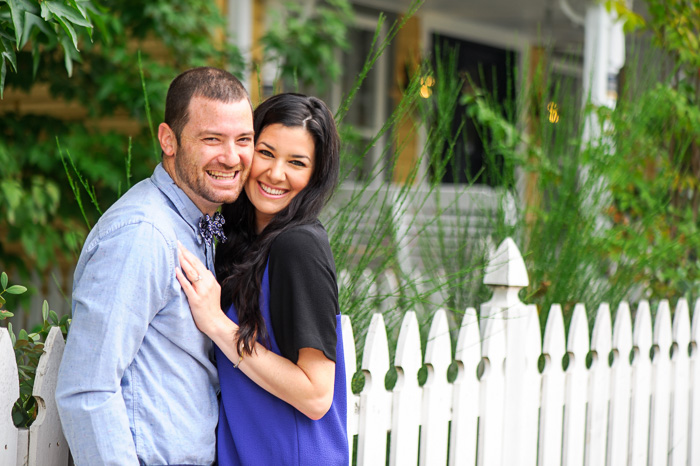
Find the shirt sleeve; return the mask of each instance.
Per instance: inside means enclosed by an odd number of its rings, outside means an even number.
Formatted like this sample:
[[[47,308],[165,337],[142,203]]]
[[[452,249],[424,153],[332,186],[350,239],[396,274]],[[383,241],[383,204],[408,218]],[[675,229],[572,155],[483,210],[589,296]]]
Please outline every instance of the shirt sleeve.
[[[296,227],[280,235],[274,242],[271,248],[269,262],[270,298],[270,313],[274,335],[282,355],[296,363],[300,348],[313,348],[322,351],[328,359],[335,361],[337,337],[336,330],[336,316],[339,312],[338,295],[335,266],[326,233],[321,224]]]
[[[122,377],[138,351],[151,320],[164,305],[171,282],[174,278],[174,246],[168,245],[160,232],[150,223],[138,223],[124,226],[96,241],[79,260],[85,263],[73,289],[73,317],[58,377],[56,398],[64,432],[72,451],[76,465],[134,465],[138,462],[126,407],[121,391]]]

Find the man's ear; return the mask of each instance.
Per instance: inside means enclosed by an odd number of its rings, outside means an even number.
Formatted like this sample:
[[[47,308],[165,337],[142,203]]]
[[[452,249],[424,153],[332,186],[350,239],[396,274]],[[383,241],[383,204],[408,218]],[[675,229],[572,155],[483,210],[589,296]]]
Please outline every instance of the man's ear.
[[[160,143],[164,156],[172,156],[176,153],[177,147],[177,140],[174,131],[165,123],[161,123],[158,128],[158,139]]]

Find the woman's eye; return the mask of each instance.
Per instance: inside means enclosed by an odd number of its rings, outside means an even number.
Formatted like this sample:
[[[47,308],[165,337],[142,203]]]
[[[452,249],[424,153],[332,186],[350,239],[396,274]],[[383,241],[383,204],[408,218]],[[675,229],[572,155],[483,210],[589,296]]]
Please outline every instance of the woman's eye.
[[[258,151],[263,156],[272,158],[273,156],[273,154],[267,150],[263,149],[262,149]]]
[[[306,167],[306,164],[304,162],[297,160],[292,160],[290,163],[296,166],[302,167]]]

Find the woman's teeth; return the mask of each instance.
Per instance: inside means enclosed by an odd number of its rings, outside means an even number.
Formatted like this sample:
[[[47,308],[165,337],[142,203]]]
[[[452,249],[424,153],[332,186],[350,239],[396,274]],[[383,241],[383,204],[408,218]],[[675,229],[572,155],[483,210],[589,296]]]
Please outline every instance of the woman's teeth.
[[[285,193],[285,191],[284,190],[276,189],[272,188],[261,183],[260,182],[261,189],[265,192],[271,195],[281,195]]]

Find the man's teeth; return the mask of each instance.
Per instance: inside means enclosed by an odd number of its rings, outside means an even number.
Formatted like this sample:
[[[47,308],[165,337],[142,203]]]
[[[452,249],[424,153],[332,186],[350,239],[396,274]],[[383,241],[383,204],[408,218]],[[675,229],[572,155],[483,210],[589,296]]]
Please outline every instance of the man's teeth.
[[[217,171],[208,171],[209,175],[216,179],[229,180],[230,180],[234,179],[237,173],[237,172],[230,173]]]
[[[270,187],[263,184],[260,184],[261,187],[263,191],[271,195],[281,195],[285,193],[285,191],[284,190],[276,189]]]

